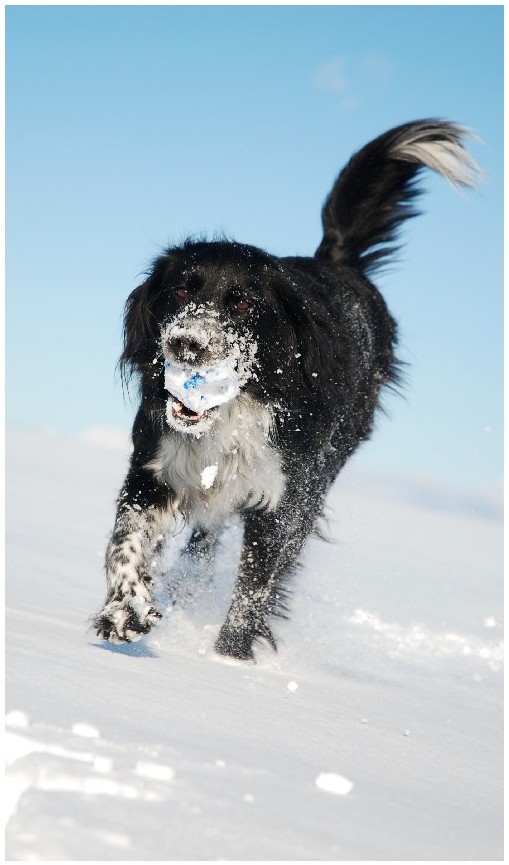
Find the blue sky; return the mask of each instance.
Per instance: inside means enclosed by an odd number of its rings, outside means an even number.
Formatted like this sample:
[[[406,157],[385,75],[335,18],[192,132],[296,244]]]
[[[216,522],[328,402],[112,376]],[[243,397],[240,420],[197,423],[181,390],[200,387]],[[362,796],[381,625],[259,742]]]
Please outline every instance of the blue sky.
[[[393,125],[428,115],[450,118],[472,127],[484,141],[471,145],[487,176],[480,192],[460,197],[441,179],[428,177],[421,205],[425,213],[405,228],[405,246],[397,266],[377,281],[400,325],[402,358],[410,364],[405,399],[387,398],[390,419],[380,416],[377,433],[359,452],[358,461],[381,470],[436,479],[462,487],[496,485],[502,474],[502,358],[503,6],[10,6],[6,12],[7,423],[14,426],[51,427],[71,435],[95,426],[130,429],[135,406],[125,403],[115,367],[121,348],[121,314],[125,299],[160,248],[191,233],[223,231],[241,241],[257,244],[276,254],[312,254],[320,239],[320,208],[336,174],[354,151]]]

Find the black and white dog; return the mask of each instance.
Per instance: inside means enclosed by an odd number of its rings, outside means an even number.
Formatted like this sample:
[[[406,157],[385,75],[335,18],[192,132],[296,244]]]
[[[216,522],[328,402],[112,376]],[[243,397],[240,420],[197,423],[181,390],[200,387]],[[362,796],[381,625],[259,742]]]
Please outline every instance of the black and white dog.
[[[323,209],[323,238],[313,257],[276,257],[254,247],[231,241],[190,241],[169,249],[155,261],[147,279],[127,299],[125,318],[125,343],[120,362],[125,375],[140,374],[141,401],[132,432],[133,451],[126,479],[119,496],[115,526],[106,554],[107,594],[105,605],[93,620],[98,635],[114,643],[137,641],[162,618],[155,602],[157,556],[180,514],[194,526],[186,552],[211,561],[216,538],[226,518],[240,513],[244,524],[243,550],[232,601],[214,647],[219,653],[239,659],[253,659],[253,642],[261,637],[277,648],[268,620],[287,611],[286,586],[305,541],[321,515],[326,493],[350,454],[370,435],[381,388],[398,383],[398,363],[395,357],[396,326],[369,275],[395,251],[394,243],[401,222],[415,215],[416,180],[425,166],[439,173],[456,186],[475,186],[477,166],[461,144],[468,132],[453,123],[427,119],[397,127],[368,144],[352,158],[337,179]],[[207,380],[204,370],[230,369],[222,400],[206,402],[210,394],[204,390],[202,408],[182,399],[167,372],[174,368],[197,370],[184,386]]]

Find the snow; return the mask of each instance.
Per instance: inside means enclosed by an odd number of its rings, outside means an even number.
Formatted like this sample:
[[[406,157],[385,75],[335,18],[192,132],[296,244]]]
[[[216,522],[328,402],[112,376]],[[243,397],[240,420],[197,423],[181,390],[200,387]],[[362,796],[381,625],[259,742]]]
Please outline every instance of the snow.
[[[93,726],[93,725],[81,722],[77,722],[72,725],[72,731],[75,735],[80,736],[87,738],[99,738],[100,734],[96,727]]]
[[[175,772],[172,767],[144,761],[137,761],[134,771],[139,775],[149,778],[153,778],[166,781],[171,780],[175,777]]]
[[[86,627],[104,599],[103,555],[128,457],[128,446],[113,447],[111,434],[70,440],[53,433],[17,430],[8,433],[7,614],[7,858],[17,860],[169,860],[493,860],[502,858],[502,523],[498,493],[448,490],[435,483],[367,474],[354,458],[330,493],[329,544],[311,539],[294,585],[291,620],[276,622],[279,653],[260,645],[256,664],[226,662],[213,653],[213,643],[228,606],[241,533],[234,521],[222,539],[214,584],[195,573],[196,587],[188,586],[187,604],[172,609],[150,638],[127,647],[102,643]],[[183,531],[167,555],[170,565],[187,539]]]
[[[218,472],[219,468],[218,464],[212,464],[204,468],[201,474],[201,484],[205,489],[209,489],[213,484]]]
[[[196,367],[165,360],[165,389],[171,394],[176,397],[191,411],[198,413],[231,401],[240,391],[238,379],[234,365],[234,361],[228,358],[216,361],[213,365]]]
[[[320,773],[315,782],[317,787],[322,790],[337,795],[345,796],[352,791],[354,785],[350,780],[336,773],[327,772]]]

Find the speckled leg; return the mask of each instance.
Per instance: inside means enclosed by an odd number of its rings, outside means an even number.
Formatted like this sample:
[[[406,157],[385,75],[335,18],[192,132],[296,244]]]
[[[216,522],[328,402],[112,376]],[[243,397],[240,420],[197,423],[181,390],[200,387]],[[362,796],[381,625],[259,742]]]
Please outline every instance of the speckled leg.
[[[159,621],[161,615],[154,603],[154,590],[158,556],[164,544],[166,534],[173,521],[171,508],[164,508],[148,501],[149,497],[131,496],[128,492],[134,478],[129,477],[119,498],[116,522],[106,554],[107,597],[103,609],[94,617],[93,622],[97,635],[113,643],[132,642],[139,640]]]

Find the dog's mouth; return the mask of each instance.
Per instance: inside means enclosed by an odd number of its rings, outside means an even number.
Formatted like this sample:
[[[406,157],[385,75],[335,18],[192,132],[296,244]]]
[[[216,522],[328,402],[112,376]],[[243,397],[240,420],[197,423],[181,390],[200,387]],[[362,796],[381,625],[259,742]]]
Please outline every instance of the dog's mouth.
[[[196,412],[186,406],[174,396],[170,393],[170,406],[172,414],[175,418],[184,423],[192,425],[198,423],[211,415],[214,410],[213,408],[208,409],[198,412]]]
[[[208,366],[193,367],[167,359],[165,361],[165,376],[164,383],[168,396],[166,411],[166,418],[170,426],[181,432],[191,432],[199,436],[211,427],[218,415],[219,407],[235,398],[240,390],[238,372],[236,366],[229,357],[225,357]]]

